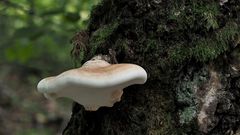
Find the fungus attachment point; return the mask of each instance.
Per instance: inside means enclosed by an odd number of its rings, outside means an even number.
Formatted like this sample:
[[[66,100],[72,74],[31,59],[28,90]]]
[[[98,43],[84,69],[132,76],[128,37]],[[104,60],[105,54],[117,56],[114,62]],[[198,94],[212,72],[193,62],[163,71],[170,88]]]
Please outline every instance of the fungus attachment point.
[[[108,107],[112,107],[114,103],[120,101],[123,93],[123,88],[136,84],[144,84],[147,79],[147,74],[145,70],[141,67],[137,65],[133,64],[110,64],[106,61],[102,60],[98,57],[94,57],[94,58],[84,63],[82,67],[76,69],[72,69],[64,72],[58,75],[53,77],[49,77],[44,79],[39,82],[37,88],[39,92],[43,93],[46,98],[51,98],[66,97],[71,99],[75,101],[84,106],[86,110],[92,111],[96,111],[98,108],[103,106]]]

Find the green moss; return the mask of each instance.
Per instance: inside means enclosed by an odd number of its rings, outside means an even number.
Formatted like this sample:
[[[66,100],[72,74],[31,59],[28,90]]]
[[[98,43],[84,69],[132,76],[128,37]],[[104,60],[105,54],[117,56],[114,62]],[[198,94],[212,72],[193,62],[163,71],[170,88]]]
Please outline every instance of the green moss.
[[[240,33],[239,33],[237,25],[233,23],[227,23],[226,26],[214,33],[208,37],[203,37],[196,40],[191,44],[188,45],[188,46],[184,45],[178,45],[175,47],[170,49],[168,61],[175,65],[179,64],[183,62],[192,58],[193,58],[200,62],[204,62],[215,59],[216,58],[222,53],[228,50],[230,46],[230,44],[234,39],[234,37],[238,36]],[[189,47],[189,46],[192,46],[193,47]]]
[[[169,20],[173,20],[178,24],[179,24],[177,29],[183,29],[185,30],[190,28],[196,30],[200,28],[203,30],[209,30],[210,28],[215,29],[219,27],[217,17],[219,14],[219,6],[218,2],[211,1],[210,0],[208,4],[201,1],[195,0],[190,0],[192,1],[185,2],[179,3],[179,1],[175,1],[175,4],[172,5],[174,6],[170,8],[170,12],[168,18]]]
[[[213,35],[213,37],[211,37],[203,38],[195,42],[196,45],[195,46],[193,49],[193,57],[199,61],[205,62],[206,61],[214,59],[222,53],[228,50],[230,46],[231,41],[233,41],[235,36],[239,34],[238,28],[236,24],[232,23],[228,23],[228,24]]]
[[[94,32],[93,31],[92,35],[90,39],[91,53],[91,54],[95,54],[96,51],[98,47],[104,44],[106,44],[106,42],[112,37],[110,37],[119,25],[117,21],[115,21],[111,23],[103,26],[98,29]]]
[[[207,5],[201,4],[195,8],[193,8],[194,10],[193,12],[197,15],[195,16],[199,16],[200,20],[198,21],[203,24],[206,29],[209,30],[211,28],[215,29],[219,27],[217,19],[217,15],[219,15],[220,11],[219,13],[218,7],[219,7],[218,3],[214,3]]]
[[[154,51],[154,50],[158,50],[159,49],[158,45],[157,40],[153,39],[148,39],[144,42],[146,42],[145,45],[146,43],[146,47],[143,48],[143,57],[148,56],[146,55],[150,55],[148,54]]]
[[[221,13],[219,9],[219,4],[213,1],[209,1],[209,5],[200,1],[192,0],[187,3],[183,4],[179,3],[174,5],[169,12],[168,21],[177,27],[172,28],[167,26],[170,25],[162,23],[158,25],[158,31],[162,33],[166,32],[172,34],[167,36],[173,36],[165,43],[173,46],[168,49],[168,57],[165,63],[168,65],[178,65],[184,62],[193,58],[200,62],[204,62],[215,59],[217,57],[221,54],[229,49],[229,44],[234,40],[234,36],[239,35],[239,26],[231,20],[220,28],[218,18]],[[191,39],[190,41],[186,40],[186,36]],[[174,43],[174,39],[175,41],[175,46]]]
[[[180,46],[182,45],[178,46],[174,48],[172,48],[169,52],[169,56],[170,54],[169,58],[170,62],[174,64],[178,64],[183,62],[187,59],[190,59],[192,55],[192,51],[191,48],[184,46]]]
[[[210,60],[214,59],[215,58],[222,52],[226,51],[226,48],[229,46],[225,44],[222,44],[222,46],[217,46],[217,42],[212,40],[213,39],[206,38],[208,39],[204,39],[204,38],[195,42],[196,45],[197,46],[192,49],[193,53],[193,56],[196,60],[204,62]],[[225,49],[220,49],[217,47],[223,48]]]

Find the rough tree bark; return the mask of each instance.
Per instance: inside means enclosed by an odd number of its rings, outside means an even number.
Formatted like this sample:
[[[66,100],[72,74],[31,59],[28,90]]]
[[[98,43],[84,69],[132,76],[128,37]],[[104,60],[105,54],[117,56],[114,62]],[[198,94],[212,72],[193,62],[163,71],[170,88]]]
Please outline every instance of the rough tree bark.
[[[86,31],[82,31],[76,34],[72,41],[74,46],[72,53],[75,56],[80,56],[78,60],[83,62],[89,59],[96,54],[102,54],[111,56],[112,62],[117,61],[120,63],[134,63],[140,65],[146,69],[148,74],[148,80],[146,84],[131,86],[125,89],[121,102],[116,103],[112,108],[101,107],[97,112],[88,112],[84,110],[82,106],[78,104],[74,104],[72,112],[72,117],[63,133],[65,135],[175,135],[184,134],[235,135],[240,134],[240,44],[240,0],[125,0],[103,0],[100,4],[95,7],[92,12],[88,28]]]

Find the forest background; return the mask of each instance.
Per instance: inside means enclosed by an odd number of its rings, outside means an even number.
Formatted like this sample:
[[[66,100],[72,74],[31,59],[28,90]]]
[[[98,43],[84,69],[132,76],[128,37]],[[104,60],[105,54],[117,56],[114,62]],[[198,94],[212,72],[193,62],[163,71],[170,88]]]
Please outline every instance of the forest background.
[[[74,34],[82,29],[86,28],[91,10],[100,0],[0,0],[0,134],[3,135],[52,135],[56,133],[60,134],[70,118],[71,112],[72,102],[66,99],[62,99],[57,101],[50,101],[45,99],[41,94],[37,93],[36,86],[40,79],[49,75],[54,75],[66,70],[74,67],[74,62],[71,57],[70,53],[72,46],[70,41]]]

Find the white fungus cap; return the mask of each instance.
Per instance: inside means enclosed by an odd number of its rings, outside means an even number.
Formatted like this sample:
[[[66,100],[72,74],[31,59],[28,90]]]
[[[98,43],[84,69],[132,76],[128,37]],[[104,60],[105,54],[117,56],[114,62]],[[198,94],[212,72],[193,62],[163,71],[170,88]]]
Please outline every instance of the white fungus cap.
[[[136,84],[144,84],[147,79],[147,74],[145,70],[141,67],[137,65],[133,64],[110,64],[106,61],[92,58],[93,59],[84,63],[82,67],[76,69],[72,69],[62,73],[60,75],[46,78],[40,81],[37,86],[38,91],[44,94],[46,98],[51,98],[66,97],[71,99],[75,101],[84,106],[86,110],[92,111],[96,111],[100,106],[112,107],[114,103],[120,101],[123,93],[122,89],[131,85]]]

